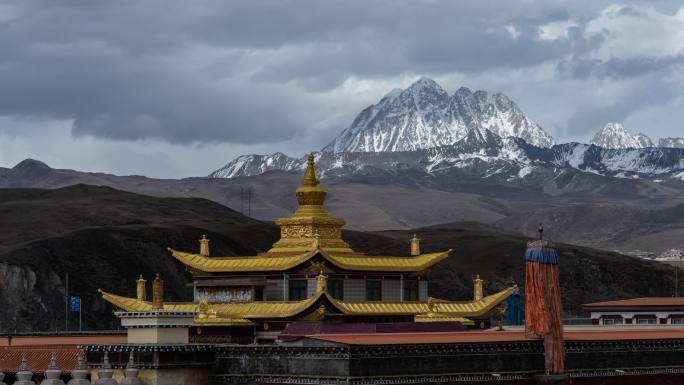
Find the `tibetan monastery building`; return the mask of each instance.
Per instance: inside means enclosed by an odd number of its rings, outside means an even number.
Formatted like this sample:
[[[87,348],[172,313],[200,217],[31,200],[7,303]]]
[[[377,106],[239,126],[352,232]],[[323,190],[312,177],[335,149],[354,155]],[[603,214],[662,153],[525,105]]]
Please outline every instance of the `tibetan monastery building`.
[[[254,256],[232,257],[215,257],[210,255],[209,239],[200,239],[199,253],[169,249],[171,255],[186,266],[193,278],[194,301],[186,303],[164,303],[160,279],[155,280],[153,300],[148,302],[145,292],[145,281],[140,277],[136,298],[128,298],[102,291],[101,296],[121,312],[129,315],[168,312],[190,317],[190,341],[250,343],[256,341],[272,343],[289,322],[306,320],[339,323],[359,322],[372,323],[457,322],[464,326],[480,328],[488,327],[492,316],[502,314],[503,304],[515,287],[484,297],[481,280],[476,280],[474,297],[471,301],[452,302],[428,298],[428,272],[439,262],[449,257],[450,250],[434,253],[421,253],[419,240],[415,235],[410,244],[410,256],[369,256],[353,249],[342,238],[343,219],[331,217],[324,207],[326,192],[321,186],[315,169],[314,158],[310,154],[302,184],[296,191],[298,208],[293,215],[276,221],[281,230],[281,237],[268,251]]]

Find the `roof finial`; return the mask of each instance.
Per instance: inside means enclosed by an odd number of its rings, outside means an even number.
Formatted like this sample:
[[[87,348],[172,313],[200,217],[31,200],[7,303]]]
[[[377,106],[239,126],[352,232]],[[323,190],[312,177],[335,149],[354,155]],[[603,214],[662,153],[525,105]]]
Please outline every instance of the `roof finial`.
[[[85,379],[88,377],[89,372],[87,364],[83,356],[83,353],[79,353],[77,359],[76,365],[71,371],[71,375],[72,379],[69,382],[69,384],[86,384],[90,382]]]
[[[543,240],[543,234],[544,228],[542,223],[540,223],[538,227],[539,239],[540,241]]]
[[[25,353],[23,353],[19,369],[16,374],[16,382],[14,383],[18,383],[35,384],[31,380],[33,377],[33,373],[29,370],[28,360]]]
[[[24,354],[23,352],[22,357],[20,364],[19,371],[23,372],[27,372],[29,371],[28,360],[25,352]]]
[[[164,293],[164,282],[161,278],[159,273],[157,273],[155,278],[153,282],[153,297],[152,310],[164,310],[164,301],[163,297]]]
[[[41,382],[41,384],[50,385],[64,385],[64,382],[60,380],[61,372],[58,367],[57,363],[57,359],[56,352],[53,351],[51,354],[51,358],[48,367],[44,372],[45,380]]]
[[[51,358],[48,367],[48,369],[58,369],[57,363],[56,352],[53,351],[51,354]]]
[[[113,379],[113,370],[111,364],[109,360],[108,352],[106,350],[104,353],[103,362],[101,367],[98,371],[99,379],[93,385],[118,385],[119,383]]]
[[[314,154],[310,153],[307,159],[307,168],[306,168],[302,185],[305,186],[316,186],[320,183],[316,173],[315,167],[315,163]]]
[[[411,237],[410,246],[410,255],[412,256],[416,256],[420,255],[420,238],[417,237],[417,234],[414,233],[412,239]]]
[[[426,313],[430,316],[433,316],[436,312],[437,311],[436,307],[436,303],[433,297],[428,297],[427,302],[428,313]]]
[[[474,300],[479,300],[483,298],[483,281],[480,277],[478,273],[475,278],[474,281]]]
[[[319,274],[317,277],[316,294],[318,294],[326,291],[327,289],[327,276],[325,276],[323,270],[321,269]]]
[[[133,353],[131,350],[129,357],[129,360],[124,371],[124,379],[120,382],[123,384],[131,384],[142,385],[142,383],[138,377],[139,371],[135,363]]]
[[[200,245],[200,255],[203,256],[207,257],[210,255],[209,240],[204,233],[199,241]]]
[[[137,283],[136,290],[136,297],[138,301],[146,301],[146,281],[141,273],[139,279],[135,282]]]

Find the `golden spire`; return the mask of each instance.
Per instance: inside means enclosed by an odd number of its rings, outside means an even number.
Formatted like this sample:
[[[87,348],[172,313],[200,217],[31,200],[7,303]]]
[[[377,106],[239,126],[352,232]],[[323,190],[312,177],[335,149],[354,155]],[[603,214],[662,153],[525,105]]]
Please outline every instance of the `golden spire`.
[[[410,255],[412,256],[416,256],[420,255],[420,240],[415,233],[413,236],[410,242]]]
[[[478,274],[474,280],[474,300],[479,300],[483,298],[483,281]]]
[[[137,281],[136,280],[137,285],[136,292],[136,296],[138,301],[145,301],[146,299],[146,280],[144,279],[142,273]]]
[[[157,273],[155,278],[153,282],[153,293],[152,310],[164,310],[164,298],[163,300],[164,287],[163,289],[164,281],[160,277],[160,273]]]
[[[296,191],[296,196],[298,203],[298,208],[293,215],[287,218],[280,218],[275,222],[281,227],[281,239],[268,251],[280,253],[295,253],[308,252],[316,250],[323,250],[349,253],[354,251],[341,238],[341,228],[346,223],[343,219],[331,217],[323,206],[327,192],[320,185],[320,181],[316,172],[314,156],[312,152],[307,158],[307,165],[301,185]]]
[[[315,186],[319,185],[320,181],[316,174],[315,165],[315,158],[313,153],[310,153],[307,157],[307,168],[305,171],[304,177],[302,185],[305,186]]]
[[[202,234],[202,239],[199,240],[200,246],[200,255],[203,256],[207,257],[210,255],[209,240],[206,236],[206,235]]]
[[[299,205],[298,210],[294,213],[293,217],[330,217],[323,207],[327,192],[320,186],[320,181],[317,175],[315,167],[314,157],[313,153],[308,155],[307,166],[301,186],[296,191],[296,195]]]

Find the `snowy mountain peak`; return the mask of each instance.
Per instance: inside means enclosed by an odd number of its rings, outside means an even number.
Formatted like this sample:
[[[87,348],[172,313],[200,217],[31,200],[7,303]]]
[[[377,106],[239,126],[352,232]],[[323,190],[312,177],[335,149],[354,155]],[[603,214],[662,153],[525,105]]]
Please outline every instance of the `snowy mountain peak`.
[[[624,127],[622,123],[616,122],[612,122],[607,124],[595,134],[591,142],[591,144],[601,147],[611,149],[643,148],[654,147],[652,140],[647,136],[641,133],[634,134]]]
[[[340,135],[324,148],[323,152],[384,152],[411,151],[453,144],[465,138],[473,131],[477,131],[480,137],[485,137],[488,130],[501,137],[518,137],[537,147],[550,147],[554,140],[541,127],[525,116],[516,104],[506,96],[500,93],[490,94],[485,91],[473,91],[462,86],[451,96],[438,84],[432,79],[422,77],[403,90],[393,90],[377,103],[364,109],[354,120],[351,126],[342,131]]]
[[[281,152],[265,155],[252,154],[239,156],[221,168],[211,173],[208,177],[213,178],[232,178],[242,176],[258,175],[268,171],[277,170],[290,170],[302,167],[300,160],[295,158],[290,157]]]
[[[409,86],[408,88],[411,89],[429,88],[443,90],[441,86],[436,82],[432,79],[425,76],[421,76],[421,77]]]
[[[661,138],[659,141],[659,147],[668,148],[684,148],[684,138],[678,138],[669,137],[665,138]]]

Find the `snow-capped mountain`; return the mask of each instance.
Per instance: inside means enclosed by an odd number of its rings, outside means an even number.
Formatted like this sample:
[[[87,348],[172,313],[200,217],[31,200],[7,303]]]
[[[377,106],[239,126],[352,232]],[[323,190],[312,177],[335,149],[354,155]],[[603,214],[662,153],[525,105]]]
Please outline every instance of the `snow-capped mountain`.
[[[661,138],[659,141],[659,147],[670,148],[684,148],[684,138],[675,138],[670,137],[666,138]]]
[[[383,152],[410,151],[454,144],[475,130],[481,136],[486,136],[485,131],[490,131],[501,137],[517,137],[539,147],[548,147],[554,144],[553,138],[538,125],[527,117],[514,102],[501,93],[490,94],[484,91],[472,91],[462,86],[451,96],[433,80],[422,77],[405,90],[395,89],[380,100],[377,104],[367,107],[354,119],[351,125],[321,151],[326,152]]]
[[[601,147],[611,149],[647,148],[655,146],[649,137],[642,133],[634,134],[624,127],[622,123],[612,122],[607,124],[595,134],[591,142],[591,144]]]
[[[272,170],[293,170],[300,166],[299,160],[288,156],[280,152],[266,155],[259,155],[253,154],[240,156],[227,164],[223,167],[213,172],[208,176],[211,178],[231,178],[241,176],[257,175]]]
[[[515,103],[502,94],[493,94],[461,88],[451,96],[435,82],[427,78],[421,78],[406,89],[396,89],[358,115],[350,126],[317,154],[318,167],[322,176],[366,176],[371,178],[379,172],[382,176],[407,170],[433,176],[448,173],[453,176],[506,181],[535,181],[529,183],[545,183],[566,173],[633,179],[646,179],[660,183],[665,180],[684,181],[684,148],[656,148],[646,135],[630,133],[621,123],[608,123],[594,138],[591,145],[578,143],[553,144],[553,140],[542,128],[525,116]],[[243,155],[208,176],[214,178],[228,178],[257,175],[271,170],[300,171],[305,167],[305,157],[299,158],[289,157],[281,152],[269,155]],[[677,139],[668,139],[669,147],[677,147]],[[540,174],[542,179],[535,179]]]
[[[451,145],[408,151],[382,152],[320,152],[316,154],[318,168],[322,176],[360,175],[378,171],[391,172],[410,170],[435,175],[456,170],[483,178],[502,178],[509,181],[526,179],[529,175],[542,174],[551,179],[567,170],[571,170],[598,175],[618,178],[662,180],[668,178],[684,181],[684,149],[667,148],[611,149],[579,143],[558,144],[548,148],[533,146],[518,138],[503,138],[489,131],[482,132],[473,130],[463,139]],[[278,161],[266,165],[261,160],[272,156],[248,156],[239,158],[211,174],[210,177],[228,177],[256,175],[265,170],[301,171],[305,166],[305,158],[292,158],[278,153]]]

